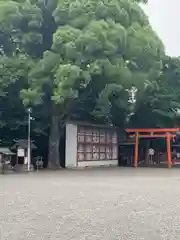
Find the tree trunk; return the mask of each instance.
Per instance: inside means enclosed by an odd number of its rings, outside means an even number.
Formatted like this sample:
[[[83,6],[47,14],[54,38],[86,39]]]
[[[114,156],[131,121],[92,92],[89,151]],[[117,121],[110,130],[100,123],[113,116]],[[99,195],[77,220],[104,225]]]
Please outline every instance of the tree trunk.
[[[53,102],[52,104],[51,121],[50,129],[49,142],[49,148],[48,163],[48,167],[52,169],[56,169],[60,168],[60,156],[59,152],[60,136],[60,129],[59,124],[60,126],[60,120],[59,115],[57,109],[57,108]]]

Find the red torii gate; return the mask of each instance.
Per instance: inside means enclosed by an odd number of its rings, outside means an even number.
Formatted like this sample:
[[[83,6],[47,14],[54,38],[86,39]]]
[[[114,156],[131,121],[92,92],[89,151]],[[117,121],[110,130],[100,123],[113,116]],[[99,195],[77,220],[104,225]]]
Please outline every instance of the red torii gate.
[[[124,130],[128,133],[136,134],[135,135],[135,148],[134,163],[134,167],[136,168],[138,167],[138,163],[139,149],[138,150],[139,142],[139,138],[162,138],[166,139],[167,147],[168,163],[168,167],[171,168],[172,166],[171,146],[171,139],[176,136],[176,132],[180,131],[180,128],[165,128],[159,129],[155,128],[139,129],[131,129],[129,128]]]

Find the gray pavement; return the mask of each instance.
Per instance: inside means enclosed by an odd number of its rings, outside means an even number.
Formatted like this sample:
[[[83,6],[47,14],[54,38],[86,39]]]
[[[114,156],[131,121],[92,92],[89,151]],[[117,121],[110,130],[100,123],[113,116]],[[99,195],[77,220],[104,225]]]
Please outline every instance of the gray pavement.
[[[0,240],[54,240],[58,239],[63,240],[113,240],[171,240],[180,239],[180,169],[156,169],[104,168],[102,169],[76,170],[62,170],[55,172],[50,172],[18,174],[11,174],[0,176]]]

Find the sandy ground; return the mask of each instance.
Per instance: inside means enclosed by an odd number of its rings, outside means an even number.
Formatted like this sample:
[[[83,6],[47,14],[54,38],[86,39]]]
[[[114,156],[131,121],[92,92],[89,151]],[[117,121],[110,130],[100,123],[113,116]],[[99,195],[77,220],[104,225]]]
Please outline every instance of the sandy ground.
[[[0,240],[71,240],[143,240],[171,240],[180,239],[180,169],[149,169],[143,168],[139,169],[121,168],[107,169],[73,170],[64,170],[56,172],[50,172],[0,175]]]

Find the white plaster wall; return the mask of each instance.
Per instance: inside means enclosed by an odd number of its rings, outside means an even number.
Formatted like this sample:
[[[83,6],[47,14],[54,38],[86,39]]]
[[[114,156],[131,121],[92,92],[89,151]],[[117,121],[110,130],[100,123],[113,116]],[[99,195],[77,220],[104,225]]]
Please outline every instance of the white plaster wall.
[[[78,162],[78,167],[89,167],[104,166],[118,166],[118,160],[109,160],[105,161],[88,161]]]
[[[68,123],[67,125],[66,123],[66,139],[65,156],[65,166],[68,168],[73,167],[77,167],[77,160],[76,162],[77,154],[77,126],[76,124],[72,124]]]

